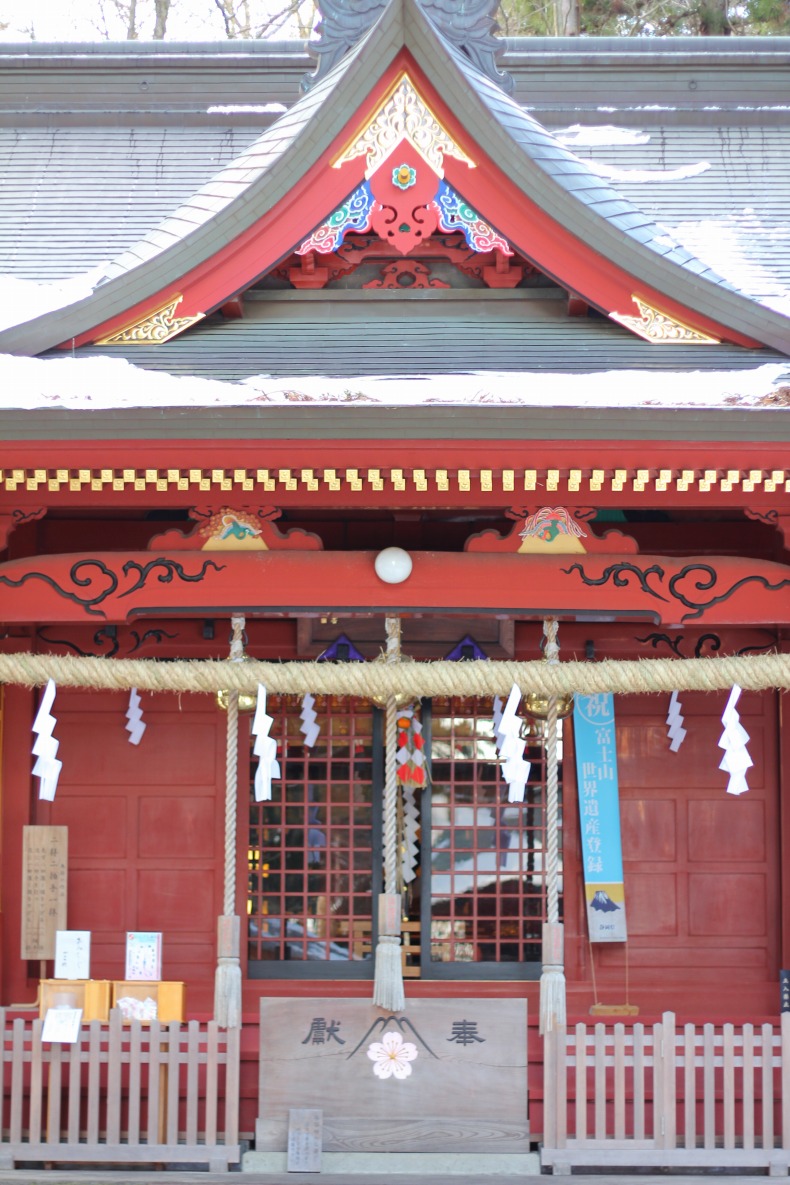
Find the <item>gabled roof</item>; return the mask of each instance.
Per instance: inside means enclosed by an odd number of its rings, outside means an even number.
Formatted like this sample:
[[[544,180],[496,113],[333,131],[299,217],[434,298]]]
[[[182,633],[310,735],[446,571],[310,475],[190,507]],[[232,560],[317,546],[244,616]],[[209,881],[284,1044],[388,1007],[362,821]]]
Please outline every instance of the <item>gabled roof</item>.
[[[0,350],[35,353],[62,342],[90,340],[97,325],[119,324],[176,292],[185,294],[177,315],[207,314],[287,253],[349,193],[361,176],[361,164],[330,168],[333,153],[376,108],[397,70],[410,68],[429,105],[476,159],[476,170],[448,158],[445,175],[526,257],[605,312],[634,313],[630,297],[636,293],[671,314],[740,343],[759,342],[790,353],[790,319],[746,297],[668,235],[665,230],[480,73],[438,34],[414,0],[393,0],[371,32],[349,56],[235,160],[200,187],[170,217],[113,260],[106,270],[108,277],[91,296],[0,335]]]

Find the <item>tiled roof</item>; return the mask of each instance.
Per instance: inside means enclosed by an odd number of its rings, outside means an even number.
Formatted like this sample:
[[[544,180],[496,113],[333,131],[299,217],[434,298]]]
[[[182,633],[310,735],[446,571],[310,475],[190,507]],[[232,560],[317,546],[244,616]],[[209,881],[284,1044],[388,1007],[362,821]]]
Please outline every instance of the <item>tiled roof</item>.
[[[102,117],[87,83],[73,105],[85,113],[64,118],[55,101],[58,82],[66,105],[69,80],[79,79],[79,52],[40,51],[34,71],[51,81],[42,93],[40,124],[29,100],[7,142],[0,219],[0,270],[40,279],[73,274],[113,255],[100,290],[102,320],[146,298],[216,250],[284,195],[342,119],[363,98],[385,63],[404,41],[446,101],[469,114],[470,132],[506,165],[515,183],[583,240],[593,241],[620,266],[704,313],[790,352],[790,322],[741,298],[731,289],[741,287],[759,301],[786,283],[789,250],[781,228],[788,221],[786,131],[779,127],[768,151],[755,115],[741,151],[732,153],[683,72],[714,81],[707,97],[721,98],[748,63],[764,56],[767,70],[747,69],[744,91],[750,102],[783,93],[779,79],[790,59],[790,40],[772,38],[770,50],[738,52],[736,39],[706,39],[707,55],[682,38],[675,49],[619,42],[511,42],[504,65],[516,75],[518,101],[511,100],[436,34],[412,0],[396,0],[371,34],[367,57],[363,46],[273,124],[269,113],[230,114],[206,121],[210,104],[221,97],[213,78],[228,77],[229,48],[211,58],[203,47],[172,47],[172,76],[161,67],[168,55],[158,46],[150,55],[155,85],[141,92],[146,55],[137,48],[118,51],[121,108]],[[637,119],[631,99],[656,97],[661,77],[673,77],[699,127],[677,126],[674,115],[652,134],[645,151],[570,150],[521,105],[526,99],[553,126],[590,118],[597,98],[621,103],[626,121]],[[717,270],[711,252],[702,249],[683,202],[693,192],[692,210],[717,210],[719,220],[755,217],[766,233],[751,235],[748,246],[760,283],[745,283],[743,271]],[[0,337],[0,347],[36,351],[95,325],[99,296]],[[259,75],[259,106],[285,95],[289,53],[302,71],[304,50],[296,46],[281,53],[239,51],[239,91],[251,108],[257,93],[249,78]],[[673,184],[609,180],[588,163],[594,160],[645,168],[664,160],[674,144],[681,164],[692,157],[711,161],[711,169]],[[214,62],[204,96],[189,62],[192,54]],[[22,61],[0,50],[0,83],[5,63],[13,63],[5,81],[25,69]],[[662,113],[638,112],[653,129]],[[581,84],[592,75],[598,78],[597,94]],[[93,70],[103,51],[83,54]],[[343,81],[343,104],[328,102]],[[640,76],[647,70],[652,81],[640,91]],[[97,127],[108,118],[127,126]],[[96,216],[84,199],[89,185]],[[579,75],[578,91],[563,84]],[[564,53],[579,64],[566,70]],[[664,61],[678,63],[677,79]],[[255,138],[255,120],[267,125]],[[320,134],[312,136],[320,109]],[[179,92],[178,77],[190,82]]]
[[[448,297],[431,292],[393,299],[394,293],[359,292],[294,294],[294,299],[262,299],[245,301],[245,318],[231,321],[217,315],[200,322],[162,348],[156,346],[82,347],[81,358],[109,354],[125,357],[138,367],[180,375],[237,380],[260,374],[276,376],[312,375],[343,376],[446,373],[449,358],[458,374],[479,371],[593,373],[615,369],[680,370],[725,370],[754,367],[772,359],[771,353],[730,346],[676,345],[662,350],[604,318],[568,318],[564,299],[532,299],[517,292],[496,293],[493,300],[478,292],[453,293]]]

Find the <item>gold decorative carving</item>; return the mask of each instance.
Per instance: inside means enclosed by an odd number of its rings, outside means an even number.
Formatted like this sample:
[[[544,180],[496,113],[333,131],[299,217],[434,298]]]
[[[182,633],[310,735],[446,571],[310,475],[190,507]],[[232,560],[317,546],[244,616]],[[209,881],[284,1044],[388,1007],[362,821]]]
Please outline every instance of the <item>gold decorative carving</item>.
[[[703,333],[673,318],[650,305],[633,294],[632,299],[641,313],[638,317],[614,312],[610,313],[610,317],[649,342],[656,344],[720,344],[720,339]]]
[[[474,169],[475,163],[456,143],[419,94],[405,71],[396,81],[392,89],[372,118],[344,149],[332,165],[337,169],[347,162],[360,156],[367,156],[366,178],[370,177],[403,139],[408,141],[438,176],[443,177],[443,160],[445,155],[449,155]]]
[[[95,340],[97,345],[154,344],[164,343],[204,317],[202,312],[186,317],[175,317],[175,310],[183,299],[183,294],[179,293],[147,313],[137,321],[126,325],[112,334]]]

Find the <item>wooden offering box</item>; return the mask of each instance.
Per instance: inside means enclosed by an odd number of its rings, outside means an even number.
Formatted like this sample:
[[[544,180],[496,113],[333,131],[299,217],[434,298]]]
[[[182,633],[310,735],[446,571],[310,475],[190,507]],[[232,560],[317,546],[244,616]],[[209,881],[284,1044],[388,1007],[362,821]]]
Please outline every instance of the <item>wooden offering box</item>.
[[[111,993],[111,981],[49,979],[40,981],[39,1004],[40,1017],[43,1019],[48,1009],[58,1007],[81,1008],[83,1013],[82,1020],[86,1022],[93,1020],[108,1021]]]
[[[116,1007],[120,999],[128,998],[143,1001],[149,998],[156,1001],[156,1019],[163,1023],[174,1021],[183,1022],[185,1006],[185,986],[183,982],[167,981],[141,981],[114,981],[112,985],[112,1006]]]

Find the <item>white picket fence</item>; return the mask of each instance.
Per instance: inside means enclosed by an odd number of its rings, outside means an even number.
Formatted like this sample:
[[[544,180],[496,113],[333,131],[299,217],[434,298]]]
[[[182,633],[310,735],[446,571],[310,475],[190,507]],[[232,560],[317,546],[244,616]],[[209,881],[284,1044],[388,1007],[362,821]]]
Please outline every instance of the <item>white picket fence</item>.
[[[43,1021],[18,1018],[9,1023],[0,1008],[0,1168],[12,1168],[19,1162],[103,1164],[164,1163],[202,1164],[217,1172],[239,1162],[239,1030],[220,1031],[215,1023],[160,1024],[124,1023],[116,1009],[111,1012],[109,1024],[95,1021],[83,1026],[76,1044],[53,1044],[41,1042]]]
[[[678,1030],[674,1013],[666,1012],[658,1024],[577,1024],[573,1030],[547,1034],[544,1039],[544,1142],[541,1161],[556,1173],[571,1173],[574,1167],[767,1169],[772,1176],[790,1172],[790,1014],[783,1014],[780,1025],[687,1024]]]

